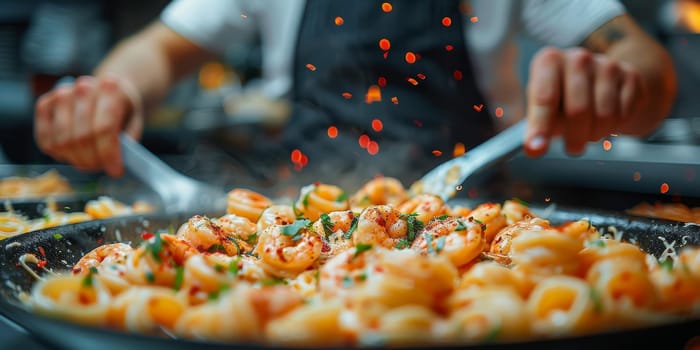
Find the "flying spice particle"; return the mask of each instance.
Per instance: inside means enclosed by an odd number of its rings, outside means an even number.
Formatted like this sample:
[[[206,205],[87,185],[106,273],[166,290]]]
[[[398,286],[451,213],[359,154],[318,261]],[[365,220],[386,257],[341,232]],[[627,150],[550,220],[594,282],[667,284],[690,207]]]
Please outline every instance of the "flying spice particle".
[[[343,94],[342,92],[342,96],[346,99],[350,99],[352,96],[352,94],[348,92],[344,92]]]
[[[241,14],[240,16],[242,19],[246,19],[249,17],[245,14]]]
[[[454,49],[453,45],[448,45],[450,44],[446,45],[445,46],[445,50],[449,52],[453,50]]]
[[[447,27],[451,26],[452,22],[451,18],[449,17],[443,17],[441,22],[443,26]]]
[[[378,85],[381,87],[385,87],[387,82],[386,78],[384,77],[379,77],[378,80]]]
[[[661,184],[660,188],[660,192],[663,194],[667,193],[669,190],[669,185],[665,182]]]
[[[391,100],[394,104],[398,104],[399,102],[398,103],[398,98],[395,96],[391,98]]]
[[[415,86],[419,84],[418,83],[416,79],[412,78],[408,78],[407,81],[411,84]]]
[[[329,128],[328,126],[327,133],[328,137],[332,139],[336,138],[338,135],[338,130],[336,126],[330,126]]]
[[[552,200],[551,199],[550,197],[547,197],[543,200],[546,200],[544,201],[548,203]]]
[[[367,148],[369,143],[370,143],[370,139],[368,135],[363,134],[358,138],[358,142],[361,148]]]
[[[391,45],[390,41],[388,39],[384,38],[381,38],[378,43],[381,50],[387,51],[390,49]]]
[[[375,102],[381,102],[381,91],[378,85],[371,85],[368,89],[366,96],[366,103],[369,104]]]
[[[371,123],[371,125],[372,129],[376,132],[378,132],[382,131],[383,127],[383,124],[381,120],[377,119],[373,119]]]
[[[603,149],[606,151],[610,151],[612,147],[612,142],[609,140],[604,140],[603,143]]]
[[[388,13],[392,11],[393,10],[393,6],[390,4],[392,3],[384,2],[381,6],[383,12]]]
[[[298,163],[301,161],[302,153],[299,149],[294,149],[291,153],[291,161],[294,163]]]
[[[426,78],[426,76],[424,74],[420,73],[418,73],[417,76],[419,78],[422,80],[425,80]]]
[[[471,22],[473,23],[477,23],[479,20],[477,16],[472,16],[470,19]]]
[[[481,112],[483,108],[483,104],[478,104],[480,105],[473,105],[473,109],[478,112]]]
[[[410,64],[412,64],[416,62],[416,55],[412,52],[408,51],[410,52],[406,52],[405,57],[406,62]]]
[[[456,143],[453,149],[453,157],[457,157],[463,155],[466,151],[465,145],[462,143]]]
[[[383,57],[385,59],[387,59],[388,55],[389,52],[387,51],[388,52],[384,52]]]
[[[344,21],[344,19],[342,17],[338,16],[339,17],[335,17],[334,22],[336,26],[340,26],[343,25]]]
[[[634,172],[633,177],[633,181],[638,182],[641,180],[641,173],[639,172]]]
[[[434,156],[438,157],[442,155],[442,151],[435,149],[437,150],[433,150],[432,153]]]
[[[377,142],[375,141],[370,141],[367,146],[367,150],[370,155],[375,155],[377,154],[379,150],[379,146]]]
[[[316,67],[312,64],[308,63],[307,65],[306,63],[306,68],[310,70],[311,71],[315,71],[316,69]]]
[[[463,76],[461,70],[456,70],[454,71],[453,72],[453,78],[456,80],[462,80]]]
[[[504,112],[503,108],[499,107],[498,106],[495,110],[495,115],[498,119],[499,118],[503,117],[504,113]]]
[[[419,126],[417,127],[422,127],[423,125],[422,121],[418,120],[413,120],[414,125]]]
[[[458,185],[454,188],[458,191],[460,191],[464,188],[463,187],[462,185]]]

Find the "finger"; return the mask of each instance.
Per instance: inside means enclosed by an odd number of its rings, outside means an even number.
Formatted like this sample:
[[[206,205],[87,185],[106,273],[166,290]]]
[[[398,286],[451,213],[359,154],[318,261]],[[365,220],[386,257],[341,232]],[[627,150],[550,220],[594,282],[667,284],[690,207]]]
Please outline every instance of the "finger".
[[[624,72],[622,79],[620,91],[620,96],[621,122],[627,122],[634,119],[635,115],[640,112],[640,106],[643,99],[643,90],[641,84],[642,80],[641,77],[637,71],[633,69],[623,68]]]
[[[51,92],[40,97],[36,103],[35,112],[35,117],[34,134],[36,142],[40,150],[45,153],[51,155],[53,149],[53,145],[51,135],[52,118],[55,99],[55,95]]]
[[[593,116],[592,105],[592,81],[593,77],[592,70],[592,55],[584,49],[573,49],[568,52],[564,69],[565,73],[564,78],[564,105],[563,103],[565,117],[564,126],[564,133],[566,152],[572,155],[577,155],[582,153],[589,138],[591,127],[591,120]]]
[[[127,108],[127,103],[118,91],[119,87],[114,81],[106,80],[99,81],[99,97],[96,103],[95,117],[93,121],[93,132],[96,136],[95,145],[101,168],[105,170],[107,174],[114,177],[121,176],[123,169],[118,138]]]
[[[57,88],[55,92],[54,113],[51,130],[52,155],[60,160],[75,164],[76,160],[75,156],[71,151],[73,116],[74,109],[73,90],[72,85],[64,85]]]
[[[525,137],[525,153],[529,156],[534,157],[543,155],[547,150],[556,125],[561,95],[562,74],[561,70],[562,60],[562,55],[559,50],[551,48],[544,48],[533,59],[530,69],[530,78],[527,89],[527,129]]]
[[[95,105],[97,82],[93,77],[79,77],[75,83],[75,116],[73,128],[73,138],[76,144],[75,153],[77,161],[76,165],[82,170],[94,171],[100,169],[100,162],[95,149],[95,144],[92,126],[95,112]]]
[[[599,140],[615,132],[615,127],[617,126],[620,113],[620,101],[621,69],[617,62],[603,58],[601,59],[596,59],[594,86],[593,91],[595,112],[595,116],[592,128],[590,140],[595,141]]]

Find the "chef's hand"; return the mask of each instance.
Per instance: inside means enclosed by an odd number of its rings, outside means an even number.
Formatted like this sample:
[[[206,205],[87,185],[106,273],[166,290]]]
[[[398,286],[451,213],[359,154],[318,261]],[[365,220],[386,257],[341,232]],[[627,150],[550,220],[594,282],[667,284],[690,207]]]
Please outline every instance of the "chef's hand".
[[[646,97],[646,88],[639,72],[633,67],[600,54],[595,54],[583,48],[575,48],[563,50],[547,47],[539,51],[532,60],[527,91],[527,129],[525,137],[525,152],[530,156],[539,156],[546,153],[552,136],[563,135],[566,152],[571,155],[582,154],[588,141],[597,141],[616,132],[623,124],[629,122],[639,111]]]
[[[69,163],[84,171],[104,171],[109,175],[115,177],[123,174],[123,167],[118,136],[123,129],[135,139],[140,139],[143,127],[143,117],[141,111],[141,102],[127,81],[114,77],[100,77],[82,76],[74,82],[60,85],[38,99],[35,109],[35,137],[40,149],[57,160]]]

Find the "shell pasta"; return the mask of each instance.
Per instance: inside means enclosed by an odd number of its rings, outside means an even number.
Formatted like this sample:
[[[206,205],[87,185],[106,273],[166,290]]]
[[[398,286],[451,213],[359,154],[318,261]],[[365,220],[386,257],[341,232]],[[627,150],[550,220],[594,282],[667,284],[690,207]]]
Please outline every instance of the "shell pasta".
[[[227,215],[215,218],[196,215],[172,231],[142,232],[140,242],[105,244],[86,254],[66,273],[48,274],[35,284],[25,303],[35,312],[71,321],[147,334],[169,334],[179,338],[301,347],[355,346],[374,345],[403,346],[508,342],[583,334],[651,325],[700,315],[700,247],[685,247],[670,259],[659,261],[635,245],[606,237],[585,219],[557,225],[533,214],[526,205],[516,200],[481,204],[474,208],[454,207],[431,195],[410,196],[397,179],[377,178],[350,195],[335,185],[317,183],[304,187],[293,203],[279,203],[251,190],[233,189],[229,194]]]

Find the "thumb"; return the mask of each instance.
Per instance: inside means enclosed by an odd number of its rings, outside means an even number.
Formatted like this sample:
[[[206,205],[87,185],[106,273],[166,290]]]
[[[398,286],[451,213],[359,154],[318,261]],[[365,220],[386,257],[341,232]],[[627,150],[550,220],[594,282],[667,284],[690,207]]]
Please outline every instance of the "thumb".
[[[548,150],[552,133],[552,125],[554,121],[556,110],[549,106],[543,105],[529,104],[527,111],[527,130],[525,136],[525,141],[524,150],[526,155],[532,157],[538,157],[544,155]]]

